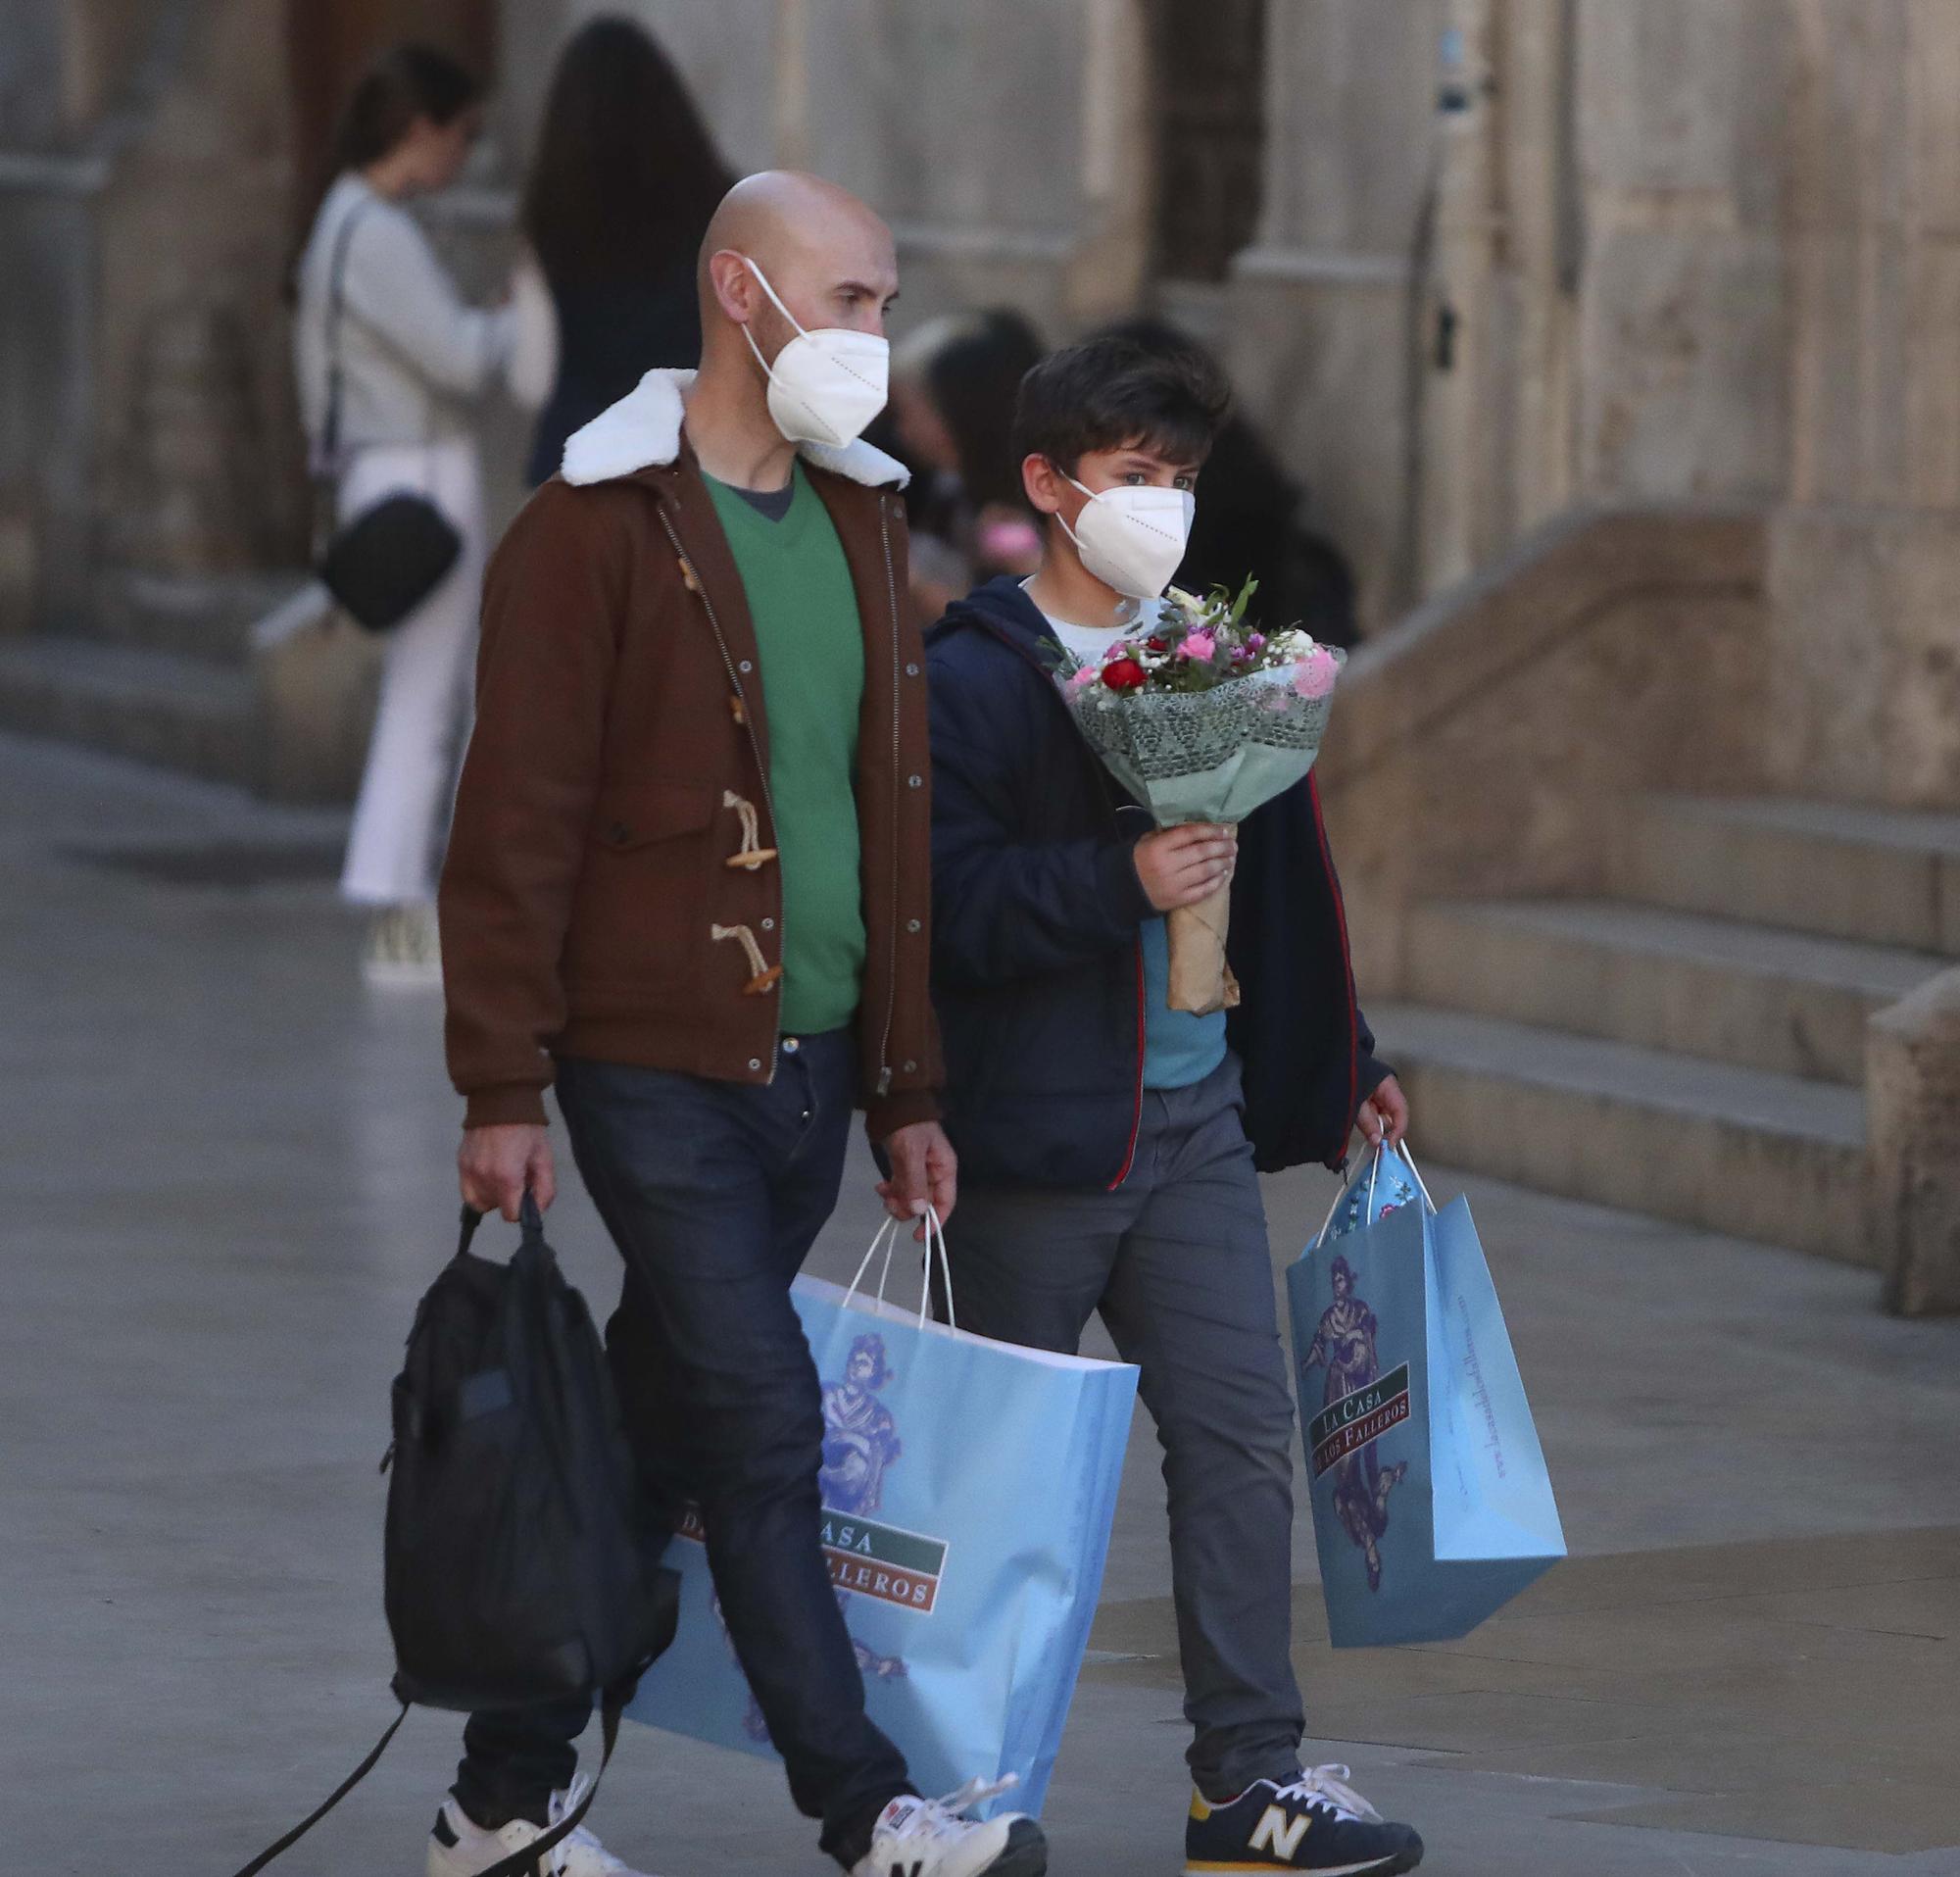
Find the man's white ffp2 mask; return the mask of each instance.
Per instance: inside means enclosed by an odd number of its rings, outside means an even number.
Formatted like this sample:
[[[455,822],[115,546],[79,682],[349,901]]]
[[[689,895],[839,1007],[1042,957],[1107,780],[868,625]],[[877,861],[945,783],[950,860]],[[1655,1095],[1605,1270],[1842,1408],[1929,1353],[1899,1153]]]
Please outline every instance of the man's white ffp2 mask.
[[[793,317],[756,263],[743,260],[771,301],[796,331],[771,363],[764,360],[748,325],[742,327],[751,349],[768,378],[767,405],[772,419],[786,439],[840,448],[856,440],[888,400],[889,343],[883,336],[845,328],[805,329]]]

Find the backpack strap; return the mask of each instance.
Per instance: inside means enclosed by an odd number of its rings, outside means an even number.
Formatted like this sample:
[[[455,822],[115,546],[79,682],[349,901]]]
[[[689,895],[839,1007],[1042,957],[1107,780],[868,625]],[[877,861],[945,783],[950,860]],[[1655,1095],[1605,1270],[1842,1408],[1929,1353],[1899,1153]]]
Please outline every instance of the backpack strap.
[[[552,1877],[551,1853],[583,1823],[615,1749],[623,1708],[632,1692],[630,1682],[624,1689],[608,1692],[601,1709],[603,1752],[599,1771],[573,1810],[532,1844],[486,1868],[477,1877]],[[318,1825],[373,1768],[407,1716],[410,1704],[403,1702],[400,1711],[366,1757],[329,1797],[307,1817],[240,1868],[234,1877],[255,1877]]]
[[[524,1239],[543,1238],[543,1222],[532,1189],[527,1185],[524,1192],[519,1214]],[[458,1256],[467,1253],[486,1214],[465,1204],[461,1210],[460,1233]]]
[[[555,1826],[528,1846],[481,1871],[477,1877],[552,1877],[556,1867],[549,1857],[556,1848],[579,1828],[590,1809],[615,1748],[625,1698],[607,1695],[601,1712],[603,1748],[600,1768],[576,1806]]]
[[[403,1703],[397,1715],[366,1757],[321,1804],[297,1825],[252,1859],[236,1873],[236,1877],[254,1877],[305,1836],[342,1801],[373,1768],[408,1714],[409,1704]]]
[[[341,335],[345,307],[345,276],[349,249],[355,228],[370,204],[362,200],[348,210],[336,233],[330,261],[328,305],[325,313],[323,336],[327,360],[327,395],[320,449],[323,466],[328,475],[338,475],[344,393],[344,369]]]

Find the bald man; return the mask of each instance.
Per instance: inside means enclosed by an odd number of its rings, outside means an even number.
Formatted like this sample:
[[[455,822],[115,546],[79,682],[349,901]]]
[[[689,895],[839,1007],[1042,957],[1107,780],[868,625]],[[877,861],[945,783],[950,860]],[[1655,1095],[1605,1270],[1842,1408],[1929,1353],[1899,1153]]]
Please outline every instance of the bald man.
[[[890,1162],[878,1192],[898,1218],[955,1208],[955,1161],[938,1121],[939,1045],[928,998],[929,823],[926,696],[919,629],[907,614],[902,466],[858,439],[886,392],[885,318],[898,290],[892,234],[861,202],[818,178],[773,172],[738,183],[712,219],[700,266],[704,353],[699,374],[659,371],[567,441],[562,467],[514,522],[486,578],[476,713],[440,898],[450,1073],[466,1104],[460,1165],[465,1204],[515,1218],[526,1188],[549,1207],[558,1177],[542,1095],[554,1083],[574,1159],[626,1266],[609,1338],[630,1429],[663,1539],[687,1503],[700,1506],[720,1610],[802,1811],[822,1821],[822,1848],[864,1877],[1029,1877],[1046,1869],[1046,1846],[1032,1820],[972,1821],[914,1795],[903,1758],[866,1717],[858,1663],[818,1545],[821,1391],[788,1288],[838,1195],[854,1108]],[[433,1828],[429,1877],[469,1877],[533,1843],[565,1811],[586,1706],[471,1716],[457,1782]],[[583,1830],[560,1846],[563,1877],[632,1877]]]

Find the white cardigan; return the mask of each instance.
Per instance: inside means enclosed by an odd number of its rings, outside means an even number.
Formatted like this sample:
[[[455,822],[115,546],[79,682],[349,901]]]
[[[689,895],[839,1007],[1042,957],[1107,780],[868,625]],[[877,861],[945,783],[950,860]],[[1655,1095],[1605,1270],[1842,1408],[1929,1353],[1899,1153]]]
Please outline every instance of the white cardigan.
[[[328,319],[334,252],[349,216],[360,216],[348,239],[342,280],[343,307],[337,348],[341,366],[340,450],[344,453],[367,445],[421,443],[460,433],[466,426],[459,401],[479,395],[507,369],[517,337],[515,310],[474,308],[464,302],[414,217],[352,172],[338,177],[323,201],[300,263],[294,343],[303,421],[317,453],[323,447],[329,393]]]

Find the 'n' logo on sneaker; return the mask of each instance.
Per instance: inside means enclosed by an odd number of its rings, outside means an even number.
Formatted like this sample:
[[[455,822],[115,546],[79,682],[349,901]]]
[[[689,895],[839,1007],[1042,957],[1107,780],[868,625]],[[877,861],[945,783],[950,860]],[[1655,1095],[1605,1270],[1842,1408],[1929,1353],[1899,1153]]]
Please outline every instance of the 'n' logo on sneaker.
[[[1270,1850],[1275,1856],[1290,1861],[1295,1857],[1310,1823],[1310,1815],[1303,1812],[1291,1818],[1281,1806],[1275,1804],[1267,1807],[1250,1839],[1250,1849],[1254,1852]]]
[[[890,1877],[921,1877],[923,1866],[923,1860],[914,1860],[908,1867],[895,1861],[890,1868]]]

